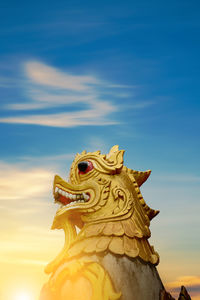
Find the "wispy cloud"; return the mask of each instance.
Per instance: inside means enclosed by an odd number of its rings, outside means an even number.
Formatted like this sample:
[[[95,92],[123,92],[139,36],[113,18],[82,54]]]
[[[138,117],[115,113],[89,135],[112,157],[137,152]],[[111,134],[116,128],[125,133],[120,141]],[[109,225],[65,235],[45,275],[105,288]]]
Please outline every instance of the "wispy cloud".
[[[68,90],[83,91],[88,90],[89,85],[94,84],[98,84],[99,82],[95,77],[89,76],[78,76],[72,75],[68,73],[60,71],[55,68],[49,66],[42,63],[36,62],[30,62],[25,64],[25,69],[28,77],[32,82],[37,84],[44,85],[57,88],[58,89],[62,88],[63,89]]]
[[[25,91],[28,101],[24,103],[17,103],[7,104],[6,108],[11,110],[18,111],[20,110],[29,111],[29,114],[18,114],[14,117],[10,117],[0,118],[0,122],[9,123],[33,124],[37,125],[65,127],[71,127],[83,125],[107,125],[116,124],[117,122],[111,118],[111,114],[117,111],[118,107],[110,101],[104,100],[106,91],[106,83],[104,83],[95,76],[83,75],[73,75],[67,72],[61,71],[44,63],[32,61],[24,64],[24,72],[26,79]],[[62,112],[54,111],[51,113],[45,111],[46,108],[53,108],[58,109],[62,107]],[[70,110],[69,105],[76,105],[75,110]],[[35,109],[40,110],[40,113],[33,113]]]
[[[12,164],[8,164],[0,161],[0,189],[1,191],[0,196],[0,200],[3,201],[20,200],[21,204],[24,198],[25,200],[39,196],[45,195],[47,193],[54,175],[54,173],[42,168],[35,168],[33,167],[28,169],[24,169],[19,166],[15,166]]]
[[[133,98],[133,94],[129,91],[135,86],[113,84],[99,78],[95,75],[87,75],[73,74],[48,65],[42,62],[36,61],[29,61],[23,64],[23,71],[24,77],[22,86],[22,74],[20,74],[20,87],[22,91],[24,101],[8,103],[4,104],[4,108],[13,112],[13,116],[6,117],[6,116],[0,118],[0,123],[8,123],[29,124],[58,127],[71,127],[87,125],[94,125],[101,126],[119,124],[121,120],[113,115],[123,109],[123,105],[126,110],[125,100]],[[132,109],[143,109],[152,104],[146,103],[142,102],[132,104]],[[123,97],[124,101],[120,101]]]
[[[101,103],[96,103],[91,109],[80,111],[68,113],[45,114],[42,114],[27,116],[8,118],[0,118],[0,122],[9,123],[14,123],[29,124],[49,126],[60,127],[74,127],[84,125],[101,125],[101,126],[118,124],[118,122],[107,119],[108,111],[114,111],[110,105],[105,106]]]

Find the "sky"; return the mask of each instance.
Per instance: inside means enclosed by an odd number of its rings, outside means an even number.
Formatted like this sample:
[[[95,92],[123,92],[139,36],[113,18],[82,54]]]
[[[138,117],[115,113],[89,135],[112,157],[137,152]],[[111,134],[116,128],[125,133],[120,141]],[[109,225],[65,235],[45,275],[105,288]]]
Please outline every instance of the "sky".
[[[200,3],[196,1],[149,1],[145,0],[135,1],[87,1],[15,1],[3,0],[0,5],[0,132],[1,136],[0,159],[0,205],[1,209],[0,228],[1,243],[0,248],[1,277],[0,296],[5,300],[37,300],[42,285],[48,278],[44,273],[44,267],[61,250],[64,240],[62,232],[49,230],[57,207],[53,204],[52,189],[53,178],[56,173],[66,179],[75,153],[85,150],[90,151],[100,150],[106,154],[115,143],[125,150],[124,163],[130,168],[137,170],[152,169],[152,174],[142,188],[142,193],[148,205],[161,211],[159,215],[152,221],[151,228],[152,236],[150,241],[159,253],[161,258],[158,270],[166,289],[177,297],[181,285],[185,285],[194,300],[200,300],[200,203],[199,199],[200,191],[199,155],[200,141],[200,103],[199,99],[200,59]]]

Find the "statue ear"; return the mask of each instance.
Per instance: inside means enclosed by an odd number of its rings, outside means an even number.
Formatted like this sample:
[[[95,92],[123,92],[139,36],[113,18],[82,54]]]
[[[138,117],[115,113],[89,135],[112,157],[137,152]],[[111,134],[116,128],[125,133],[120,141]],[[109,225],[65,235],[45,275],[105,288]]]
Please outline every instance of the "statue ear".
[[[117,172],[121,171],[121,170],[123,166],[123,160],[124,150],[119,150],[119,146],[117,145],[116,145],[112,147],[109,152],[106,156],[106,160],[110,166],[111,165],[114,166],[116,171]]]

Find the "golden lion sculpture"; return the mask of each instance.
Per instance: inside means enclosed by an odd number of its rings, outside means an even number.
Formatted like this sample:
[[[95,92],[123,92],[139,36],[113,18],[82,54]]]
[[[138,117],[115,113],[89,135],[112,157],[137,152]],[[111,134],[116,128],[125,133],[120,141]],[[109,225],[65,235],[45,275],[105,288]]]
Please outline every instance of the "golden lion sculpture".
[[[60,254],[47,266],[45,272],[51,274],[49,281],[43,287],[40,298],[42,300],[112,300],[116,299],[127,300],[150,300],[165,299],[173,299],[166,293],[155,266],[159,263],[159,255],[149,243],[148,239],[151,234],[149,228],[151,219],[157,215],[158,211],[151,209],[144,201],[139,188],[148,178],[150,171],[141,172],[132,170],[123,165],[123,150],[119,150],[115,145],[106,156],[99,151],[77,154],[71,166],[69,181],[65,181],[57,175],[55,177],[53,191],[55,201],[60,205],[53,222],[52,229],[63,229],[65,233],[65,245]],[[76,227],[80,229],[76,234]]]

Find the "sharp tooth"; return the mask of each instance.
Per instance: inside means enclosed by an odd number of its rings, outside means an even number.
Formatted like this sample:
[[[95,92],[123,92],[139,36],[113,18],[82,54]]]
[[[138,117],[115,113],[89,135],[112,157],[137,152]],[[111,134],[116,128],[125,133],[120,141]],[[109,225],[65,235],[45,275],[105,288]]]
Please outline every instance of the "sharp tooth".
[[[88,200],[89,199],[89,195],[88,195],[85,193],[83,193],[83,196],[85,200]]]
[[[75,200],[76,199],[76,195],[72,195],[72,199]]]
[[[60,189],[58,189],[58,193],[61,194],[62,194],[62,190]]]
[[[55,193],[59,192],[58,191],[58,187],[55,187]]]
[[[64,197],[65,195],[65,191],[61,190],[61,193]]]
[[[77,234],[81,231],[80,230],[75,224],[75,227]]]

